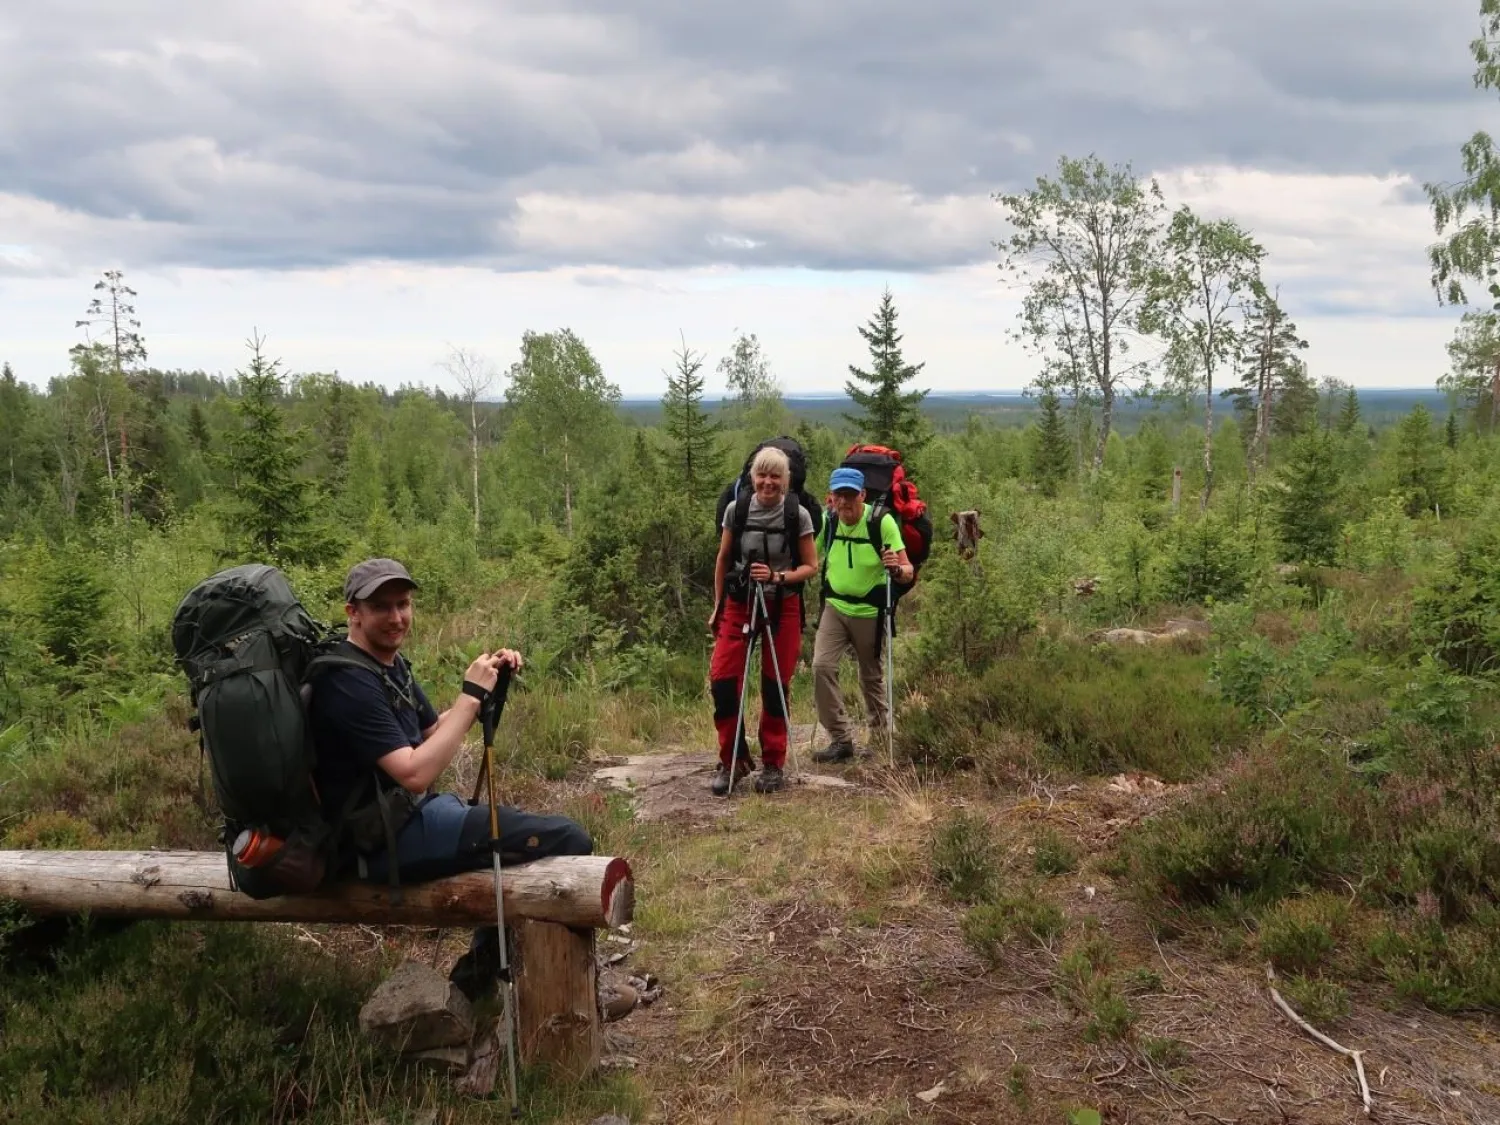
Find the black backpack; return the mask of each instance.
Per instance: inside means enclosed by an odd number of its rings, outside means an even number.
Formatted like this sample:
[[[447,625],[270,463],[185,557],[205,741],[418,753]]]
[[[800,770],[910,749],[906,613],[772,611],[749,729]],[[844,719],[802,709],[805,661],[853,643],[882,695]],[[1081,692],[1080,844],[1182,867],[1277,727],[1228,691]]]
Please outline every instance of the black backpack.
[[[312,778],[316,756],[306,716],[312,680],[320,672],[336,665],[361,666],[377,672],[393,694],[394,688],[380,662],[343,641],[344,636],[308,616],[280,569],[249,563],[216,573],[187,592],[174,613],[171,636],[178,664],[187,676],[195,714],[190,721],[211,768],[214,789],[223,817],[222,835],[232,886],[256,899],[316,890],[335,869],[344,829],[365,804],[379,816],[388,846],[394,842],[393,816],[377,776],[371,786],[358,786],[347,807],[327,818]],[[248,866],[235,857],[235,840],[246,832],[281,845],[268,860]]]
[[[730,529],[732,533],[730,572],[731,578],[742,576],[744,560],[740,557],[742,536],[747,523],[750,503],[754,493],[749,471],[756,455],[764,448],[774,447],[787,454],[791,478],[784,508],[784,528],[785,540],[795,559],[800,527],[799,508],[809,513],[815,536],[822,532],[824,512],[821,504],[806,491],[806,458],[802,446],[793,438],[784,435],[758,443],[746,458],[740,474],[726,485],[719,496],[716,508],[716,527],[722,528],[726,511],[733,505],[734,513]],[[786,589],[799,593],[803,584],[791,584]]]

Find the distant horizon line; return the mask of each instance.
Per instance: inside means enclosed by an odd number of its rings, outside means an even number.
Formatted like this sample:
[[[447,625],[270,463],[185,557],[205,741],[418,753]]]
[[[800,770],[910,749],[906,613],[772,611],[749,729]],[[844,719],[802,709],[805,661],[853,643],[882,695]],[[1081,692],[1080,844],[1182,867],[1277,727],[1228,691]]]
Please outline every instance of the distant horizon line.
[[[1035,398],[1035,394],[1029,394],[1022,389],[1006,389],[988,390],[944,390],[934,389],[927,391],[926,398]],[[1353,389],[1359,394],[1374,393],[1397,394],[1427,393],[1441,395],[1445,393],[1434,385],[1388,386],[1360,386],[1355,384]],[[782,399],[787,402],[818,402],[849,401],[848,393],[823,392],[817,393],[783,394]],[[660,402],[664,395],[622,394],[620,402]],[[729,397],[710,398],[705,396],[703,402],[721,404],[732,401]],[[1133,396],[1121,393],[1120,399],[1150,396]],[[1065,393],[1060,398],[1069,398]],[[488,400],[498,402],[504,399]]]

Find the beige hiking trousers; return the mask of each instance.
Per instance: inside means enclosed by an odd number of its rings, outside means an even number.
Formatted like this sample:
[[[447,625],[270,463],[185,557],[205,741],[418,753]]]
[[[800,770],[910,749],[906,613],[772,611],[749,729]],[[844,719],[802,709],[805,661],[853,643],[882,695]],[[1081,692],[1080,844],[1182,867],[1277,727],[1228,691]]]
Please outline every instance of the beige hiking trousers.
[[[816,707],[820,724],[829,732],[833,742],[854,742],[854,727],[846,711],[839,683],[839,667],[844,656],[852,651],[857,661],[860,682],[871,738],[886,728],[886,706],[883,667],[878,651],[880,636],[880,619],[847,616],[826,603],[822,609],[816,634],[812,664]]]

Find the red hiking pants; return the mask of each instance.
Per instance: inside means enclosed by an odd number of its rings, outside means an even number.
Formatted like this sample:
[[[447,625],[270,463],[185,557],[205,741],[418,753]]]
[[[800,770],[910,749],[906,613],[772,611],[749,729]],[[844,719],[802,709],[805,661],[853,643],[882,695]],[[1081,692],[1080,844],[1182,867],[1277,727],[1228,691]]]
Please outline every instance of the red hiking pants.
[[[787,717],[781,710],[781,692],[788,693],[801,646],[800,596],[784,592],[778,607],[776,595],[768,590],[765,599],[770,622],[758,624],[761,672],[761,711],[758,732],[763,767],[784,768],[788,735]],[[717,625],[710,669],[711,690],[722,765],[730,767],[748,646],[751,638],[747,630],[753,605],[726,599]],[[749,761],[747,736],[741,731],[741,761]],[[772,659],[772,645],[781,676],[779,692]]]

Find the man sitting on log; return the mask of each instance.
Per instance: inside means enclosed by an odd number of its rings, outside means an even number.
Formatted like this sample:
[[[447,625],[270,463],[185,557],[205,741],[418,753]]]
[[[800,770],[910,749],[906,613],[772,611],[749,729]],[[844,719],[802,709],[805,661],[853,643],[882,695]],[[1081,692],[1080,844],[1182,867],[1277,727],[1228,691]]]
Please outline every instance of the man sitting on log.
[[[433,784],[454,758],[504,666],[519,670],[521,654],[507,648],[481,654],[467,669],[461,690],[447,710],[437,713],[399,652],[410,632],[413,618],[412,592],[420,587],[400,562],[376,557],[352,567],[344,585],[349,637],[342,647],[363,666],[336,665],[316,677],[308,711],[318,755],[316,778],[324,809],[356,808],[344,821],[346,848],[361,879],[418,882],[492,865],[488,805],[472,805],[458,794],[432,792]],[[502,863],[519,863],[548,856],[591,854],[592,836],[573,819],[502,806],[498,811]],[[494,987],[500,966],[498,927],[476,929],[470,948],[449,976],[472,1001]],[[355,793],[363,786],[368,794],[362,801]]]

